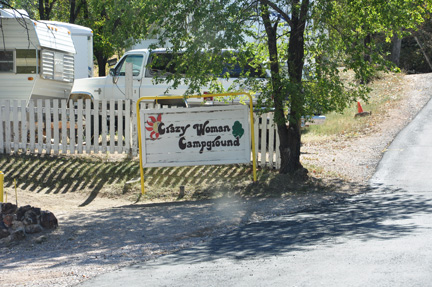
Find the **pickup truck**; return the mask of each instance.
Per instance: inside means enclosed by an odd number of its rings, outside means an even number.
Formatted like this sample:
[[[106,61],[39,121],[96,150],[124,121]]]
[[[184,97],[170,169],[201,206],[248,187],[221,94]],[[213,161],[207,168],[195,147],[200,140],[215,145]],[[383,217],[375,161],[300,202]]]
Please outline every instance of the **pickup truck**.
[[[169,89],[170,85],[167,83],[155,83],[154,78],[156,74],[166,71],[166,67],[162,66],[166,61],[159,61],[160,58],[166,57],[167,59],[171,56],[166,49],[159,49],[153,50],[143,49],[127,51],[122,58],[115,64],[114,68],[110,69],[109,75],[105,77],[98,77],[75,80],[70,97],[71,100],[83,99],[102,100],[117,100],[126,99],[125,74],[125,63],[132,63],[133,77],[132,100],[137,100],[138,98],[147,96],[152,97],[156,96],[169,95],[183,96],[187,90],[188,86],[181,84],[175,90]],[[234,83],[235,78],[220,78],[219,80],[224,88],[226,89]],[[202,104],[203,99],[189,99],[187,104],[192,105]],[[259,72],[259,78],[265,77],[265,69]],[[159,59],[155,63],[151,63],[155,58]],[[255,68],[253,73],[258,74]],[[204,87],[202,93],[206,93]]]

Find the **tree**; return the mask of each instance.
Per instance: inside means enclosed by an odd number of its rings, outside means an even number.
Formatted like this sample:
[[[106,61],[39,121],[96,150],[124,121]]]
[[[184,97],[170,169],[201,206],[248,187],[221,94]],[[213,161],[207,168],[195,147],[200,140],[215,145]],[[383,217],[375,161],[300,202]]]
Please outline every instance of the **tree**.
[[[52,1],[46,0],[41,0],[37,1],[39,2],[38,8],[40,20],[51,20],[51,13],[55,3],[56,3],[56,0],[50,0]]]
[[[94,0],[17,0],[10,4],[15,8],[28,10],[30,16],[38,14],[40,20],[55,20],[83,25],[92,29],[94,33],[94,55],[97,61],[99,68],[99,76],[105,76],[105,71],[107,60],[113,56],[117,51],[121,52],[126,48],[130,47],[133,43],[144,37],[148,27],[146,13],[146,0],[134,0],[120,1],[108,0],[104,1]]]
[[[178,65],[187,65],[186,83],[190,85],[189,93],[199,93],[199,87],[213,83],[217,75],[221,74],[226,57],[220,56],[222,48],[232,48],[242,51],[241,63],[257,66],[265,63],[270,72],[269,80],[265,82],[257,80],[245,74],[246,80],[240,84],[244,89],[248,86],[257,93],[259,106],[273,109],[280,139],[281,173],[306,172],[300,162],[301,130],[301,118],[309,116],[316,112],[342,111],[348,104],[359,99],[367,99],[368,87],[361,83],[367,83],[377,70],[384,69],[390,65],[374,41],[374,36],[382,33],[389,42],[395,34],[401,36],[401,27],[412,28],[423,21],[423,12],[430,8],[430,0],[414,0],[410,1],[402,0],[379,1],[359,0],[314,1],[310,0],[241,0],[237,1],[225,0],[216,1],[210,0],[183,1],[179,0],[156,0],[150,10],[155,12],[151,19],[154,33],[158,34],[161,47],[169,44],[174,52],[182,51],[182,57],[177,58]],[[342,72],[353,71],[358,79],[358,83],[344,83],[341,78]],[[176,73],[158,81],[169,81],[174,87],[180,83],[181,73]]]
[[[79,1],[74,0],[70,0],[69,17],[69,23],[75,23],[81,11],[85,9],[85,13],[86,11],[84,18],[87,19],[88,19],[88,10],[86,9],[87,7],[87,1],[85,0],[77,0]]]
[[[17,9],[22,9],[26,10],[31,18],[37,18],[41,20],[51,20],[53,15],[52,14],[54,6],[58,0],[16,0],[14,1],[3,1],[5,2],[9,2],[10,7]],[[39,17],[35,17],[37,13]]]
[[[114,1],[114,0],[101,1],[97,0],[77,1],[81,6],[76,6],[76,9],[80,8],[83,12],[81,18],[76,19],[76,23],[86,26],[92,29],[94,33],[94,54],[98,64],[99,70],[99,76],[105,76],[105,69],[107,61],[110,58],[118,51],[122,51],[143,37],[147,30],[147,17],[145,17],[145,0]],[[70,6],[71,11],[74,9]]]

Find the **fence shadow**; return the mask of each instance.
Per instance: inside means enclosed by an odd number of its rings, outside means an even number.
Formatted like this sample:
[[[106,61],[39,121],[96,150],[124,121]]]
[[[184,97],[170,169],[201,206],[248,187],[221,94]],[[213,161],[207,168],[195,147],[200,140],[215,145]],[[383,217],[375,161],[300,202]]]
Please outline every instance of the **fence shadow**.
[[[5,173],[5,187],[13,189],[15,180],[19,189],[42,194],[60,194],[77,193],[88,194],[80,206],[85,206],[92,203],[95,198],[106,194],[110,196],[126,196],[140,193],[140,179],[139,163],[138,159],[129,159],[124,155],[97,155],[93,156],[59,155],[0,155],[0,170]],[[178,195],[178,186],[187,186],[188,199],[200,199],[213,197],[217,194],[229,193],[239,185],[247,186],[247,182],[251,182],[252,177],[251,167],[247,165],[228,165],[224,166],[199,166],[185,167],[145,168],[146,195],[150,198],[167,197],[175,199]],[[161,190],[168,190],[164,195],[159,194]],[[134,184],[128,184],[128,182],[136,180]]]
[[[0,155],[0,168],[5,174],[5,187],[13,188],[15,179],[18,188],[36,193],[53,194],[62,194],[80,191],[90,191],[93,196],[97,196],[104,186],[116,184],[123,184],[134,176],[139,175],[139,165],[136,161],[124,159],[116,161],[109,161],[102,157],[94,159],[88,157],[66,156],[32,155],[10,155],[12,156]]]

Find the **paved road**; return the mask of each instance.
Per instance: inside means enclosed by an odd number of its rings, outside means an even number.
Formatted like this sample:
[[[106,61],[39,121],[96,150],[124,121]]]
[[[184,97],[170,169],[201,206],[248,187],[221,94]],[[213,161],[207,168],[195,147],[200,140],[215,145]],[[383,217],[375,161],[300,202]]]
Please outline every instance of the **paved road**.
[[[101,276],[85,282],[83,286],[271,286],[432,286],[432,183],[432,102],[429,103],[412,123],[399,135],[388,149],[371,182],[371,192],[353,197],[334,205],[328,205],[294,214],[275,218],[271,220],[247,225],[208,242],[158,259]]]

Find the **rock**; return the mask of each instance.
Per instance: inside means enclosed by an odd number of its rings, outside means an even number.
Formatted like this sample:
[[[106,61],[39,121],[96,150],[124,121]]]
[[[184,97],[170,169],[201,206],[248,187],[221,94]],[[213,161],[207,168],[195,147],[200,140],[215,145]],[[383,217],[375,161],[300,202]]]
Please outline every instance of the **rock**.
[[[29,205],[27,205],[25,206],[19,207],[16,213],[17,216],[17,220],[22,220],[22,219],[27,211],[31,210],[33,208]]]
[[[9,231],[15,232],[13,231],[23,230],[25,229],[25,225],[24,223],[20,221],[15,220],[11,222],[13,223],[12,224],[10,228],[9,227]]]
[[[363,112],[355,114],[355,118],[360,117],[370,116],[372,113],[373,112]]]
[[[6,229],[0,228],[0,239],[7,237],[10,235],[9,231]]]
[[[38,216],[34,210],[33,209],[29,209],[31,210],[26,211],[23,217],[22,221],[25,225],[29,225],[36,224],[38,221]]]
[[[25,231],[27,234],[31,234],[38,233],[42,231],[43,231],[42,225],[41,227],[39,224],[33,224],[31,225],[26,225],[25,227]]]
[[[36,243],[40,244],[46,241],[47,241],[48,238],[44,235],[38,237],[33,241]]]
[[[25,238],[25,234],[24,230],[20,229],[10,234],[12,235],[8,236],[11,237],[11,241],[14,240],[14,241],[23,240]]]
[[[58,221],[54,214],[52,212],[48,211],[42,211],[41,214],[40,219],[40,223],[43,228],[52,229],[57,227],[58,225]]]
[[[13,220],[14,219],[13,215],[9,214],[8,214],[4,216],[3,217],[3,222],[6,227],[9,228],[12,226]]]
[[[15,213],[16,209],[17,211],[17,206],[11,203],[2,203],[1,212],[3,214],[11,214]]]
[[[11,246],[17,244],[17,242],[25,238],[27,234],[32,234],[42,232],[44,228],[49,229],[55,229],[58,225],[58,220],[52,212],[48,211],[44,211],[42,212],[40,208],[36,208],[29,205],[23,206],[18,208],[16,205],[9,203],[0,203],[0,246]],[[40,242],[46,241],[47,237],[41,237]]]

